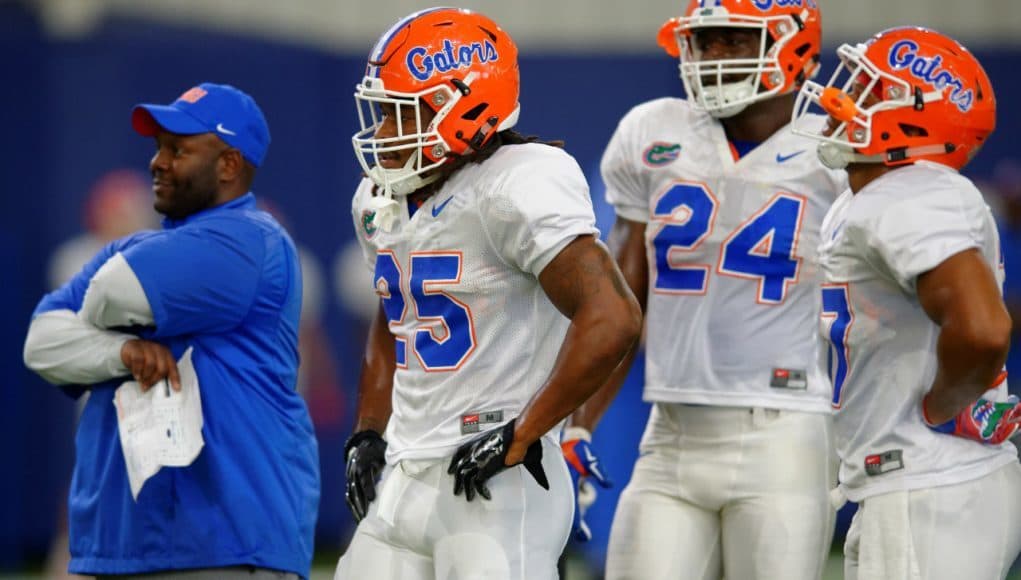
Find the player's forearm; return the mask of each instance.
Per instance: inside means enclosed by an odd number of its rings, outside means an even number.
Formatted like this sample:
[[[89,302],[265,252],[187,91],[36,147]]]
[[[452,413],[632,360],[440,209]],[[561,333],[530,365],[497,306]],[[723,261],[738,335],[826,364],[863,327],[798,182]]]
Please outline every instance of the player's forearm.
[[[1007,323],[970,331],[952,323],[942,326],[937,346],[938,368],[932,387],[926,397],[925,406],[926,418],[935,425],[951,419],[967,406],[973,403],[992,386],[1004,363],[1009,347],[1009,320]]]
[[[70,310],[58,310],[37,315],[31,322],[25,342],[23,356],[25,365],[53,385],[72,384],[89,385],[115,378],[130,375],[120,356],[122,344],[136,337],[132,335],[99,329],[86,323]]]
[[[515,425],[514,445],[523,455],[529,444],[537,440],[580,406],[602,387],[627,354],[633,349],[641,333],[641,314],[636,301],[622,299],[611,305],[593,306],[577,313],[572,320],[552,373],[547,382],[524,408]],[[602,410],[608,406],[614,391],[607,398]],[[512,451],[507,457],[517,457]]]
[[[638,302],[643,317],[646,310],[648,285],[648,264],[645,252],[645,224],[618,217],[611,231],[610,244],[617,264],[625,282]],[[619,365],[613,370],[604,385],[600,388],[572,414],[571,425],[584,428],[590,432],[594,431],[601,418],[612,403],[627,377],[639,348],[637,340]]]
[[[570,425],[584,428],[590,432],[594,432],[602,417],[608,409],[626,380],[640,347],[637,340],[618,365],[613,369],[605,383],[576,410],[571,415]]]
[[[369,429],[383,433],[392,411],[392,390],[395,367],[395,354],[394,337],[389,331],[385,315],[380,308],[370,327],[369,333],[359,386],[358,397],[358,408],[355,432]]]

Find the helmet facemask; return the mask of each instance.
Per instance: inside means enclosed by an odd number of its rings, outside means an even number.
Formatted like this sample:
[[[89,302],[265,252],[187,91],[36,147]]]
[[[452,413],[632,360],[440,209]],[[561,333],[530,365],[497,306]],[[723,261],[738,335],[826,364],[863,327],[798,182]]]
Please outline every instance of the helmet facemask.
[[[356,88],[355,97],[361,129],[351,138],[357,157],[366,175],[389,197],[403,197],[436,180],[440,176],[434,170],[447,161],[446,154],[450,149],[436,128],[456,102],[458,93],[442,86],[429,88],[416,93],[405,93],[386,90],[380,78],[366,77]],[[397,135],[386,137],[376,137],[384,118],[383,106],[393,107]],[[380,162],[390,154],[399,154],[410,150],[411,154],[404,165],[398,168],[387,168]],[[436,110],[435,117],[425,126],[423,109]],[[405,119],[413,119],[414,131],[406,131]],[[428,99],[437,107],[430,107],[422,101]]]
[[[680,74],[686,93],[694,104],[717,118],[728,118],[740,113],[749,105],[769,98],[780,93],[785,87],[785,76],[777,56],[781,50],[799,31],[799,26],[790,15],[757,17],[726,13],[725,9],[717,7],[710,16],[699,11],[696,15],[678,18],[675,33],[680,51]],[[706,28],[724,28],[757,31],[759,37],[758,56],[747,58],[704,60],[695,40],[695,33]],[[725,82],[726,77],[740,76],[741,80]]]
[[[440,124],[457,102],[462,93],[443,86],[431,87],[415,93],[408,93],[386,90],[382,79],[367,76],[356,88],[355,99],[361,128],[352,139],[356,155],[366,176],[382,190],[369,202],[376,213],[374,220],[385,231],[390,231],[397,218],[399,205],[393,198],[406,196],[439,179],[442,175],[437,169],[449,160],[450,148],[437,129]],[[385,137],[376,137],[384,118],[383,107],[392,108],[395,119],[396,135]],[[388,168],[381,161],[393,154],[410,151],[410,155],[402,167]],[[433,111],[436,106],[436,113],[426,125],[423,110]],[[413,120],[413,131],[406,131],[405,119]],[[434,107],[425,104],[427,99]]]

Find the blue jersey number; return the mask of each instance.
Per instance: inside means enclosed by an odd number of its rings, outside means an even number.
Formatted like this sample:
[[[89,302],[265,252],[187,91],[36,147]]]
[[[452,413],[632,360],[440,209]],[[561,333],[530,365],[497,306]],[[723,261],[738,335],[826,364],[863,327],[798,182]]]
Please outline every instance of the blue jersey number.
[[[724,241],[717,268],[720,274],[752,279],[759,281],[758,302],[776,305],[784,300],[788,285],[797,280],[800,262],[796,252],[805,199],[799,196],[781,193],[772,199]],[[661,293],[686,294],[704,294],[708,284],[709,265],[674,261],[678,254],[694,251],[712,231],[717,213],[718,202],[706,185],[680,182],[675,184],[660,196],[654,205],[652,219],[661,226],[652,240],[655,256],[654,291]]]
[[[722,274],[759,280],[758,302],[776,304],[783,301],[788,284],[797,280],[800,260],[795,254],[804,203],[803,198],[787,194],[778,194],[746,223],[732,234],[723,244],[718,271]]]
[[[410,289],[416,305],[417,318],[426,328],[415,328],[415,350],[423,367],[429,370],[456,370],[475,348],[475,338],[471,314],[467,306],[436,288],[445,285],[451,285],[460,283],[462,257],[460,253],[442,254],[411,255],[411,272]]]
[[[406,314],[407,305],[403,295],[401,284],[403,274],[395,255],[390,252],[379,252],[377,256],[375,274],[375,285],[377,293],[380,297],[384,311],[392,330],[393,326],[402,323]],[[405,369],[407,365],[406,340],[395,334],[396,365]]]
[[[422,254],[412,254],[410,260],[410,278],[407,291],[402,287],[403,273],[393,252],[380,251],[376,257],[376,287],[396,342],[396,365],[402,368],[407,368],[407,339],[393,329],[404,321],[407,311],[407,301],[414,305],[417,323],[413,331],[413,351],[426,371],[442,371],[457,370],[474,350],[476,344],[474,326],[469,307],[437,288],[460,283],[462,254],[454,252],[433,252]]]
[[[655,273],[654,288],[659,292],[685,294],[702,294],[706,289],[709,265],[701,264],[676,264],[673,260],[676,254],[694,251],[710,233],[715,219],[718,203],[706,186],[701,184],[677,183],[665,192],[654,205],[653,220],[663,225],[653,240],[655,252]]]
[[[849,348],[847,340],[853,319],[853,311],[851,310],[847,285],[828,285],[822,287],[822,307],[821,318],[829,324],[826,334],[831,344],[828,359],[828,367],[833,387],[833,405],[838,408],[841,404],[842,388],[849,373]]]

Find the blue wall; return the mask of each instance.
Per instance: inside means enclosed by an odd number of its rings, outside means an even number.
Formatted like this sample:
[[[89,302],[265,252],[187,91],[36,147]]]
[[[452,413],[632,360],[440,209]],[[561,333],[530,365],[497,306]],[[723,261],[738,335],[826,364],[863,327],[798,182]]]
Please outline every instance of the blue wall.
[[[0,144],[0,272],[5,272],[0,294],[0,366],[4,404],[0,408],[0,498],[0,569],[17,567],[44,554],[58,517],[73,460],[74,404],[22,367],[20,352],[30,312],[45,289],[45,265],[56,244],[81,231],[80,209],[90,184],[114,167],[145,168],[153,146],[133,133],[128,123],[130,107],[137,102],[168,102],[185,89],[205,80],[235,84],[254,96],[267,114],[273,138],[269,156],[256,181],[255,192],[280,207],[289,218],[293,236],[309,249],[327,271],[338,248],[353,237],[348,203],[360,173],[349,142],[357,122],[351,93],[362,72],[364,54],[341,56],[243,38],[116,20],[106,23],[97,35],[81,42],[56,42],[44,39],[33,17],[16,4],[0,2],[0,78],[4,79],[0,100],[3,135]],[[522,131],[553,139],[562,138],[590,177],[603,228],[613,219],[603,202],[598,159],[619,117],[637,102],[667,94],[681,94],[674,61],[656,53],[650,36],[648,56],[595,56],[526,55],[522,59]],[[351,524],[343,504],[340,445],[349,427],[347,416],[320,432],[325,487],[318,537],[319,547],[337,548],[345,541]],[[620,487],[627,481],[634,449],[647,413],[633,380],[597,436]],[[339,370],[338,380],[349,398],[359,365],[363,328],[331,299],[324,318]],[[988,173],[998,158],[1016,154],[1010,142],[1021,126],[1021,115],[1003,106],[998,130],[970,171],[977,176]],[[1001,103],[1014,103],[1021,94],[1021,84],[1009,73],[1018,55],[1012,51],[979,54],[993,79]],[[605,493],[593,516],[604,543],[616,495]],[[597,556],[603,548],[599,542],[591,548]]]

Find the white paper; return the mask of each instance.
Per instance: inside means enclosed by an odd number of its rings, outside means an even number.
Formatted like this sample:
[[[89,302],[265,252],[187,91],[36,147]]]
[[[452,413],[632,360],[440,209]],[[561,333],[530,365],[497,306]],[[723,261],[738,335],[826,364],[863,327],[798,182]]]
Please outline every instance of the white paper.
[[[161,381],[143,393],[138,382],[129,380],[117,388],[113,402],[118,414],[118,428],[132,495],[135,500],[145,482],[164,466],[181,467],[189,465],[196,459],[204,445],[202,434],[203,419],[199,384],[191,359],[192,348],[190,346],[177,363],[181,384],[181,391],[172,390],[167,380]]]

